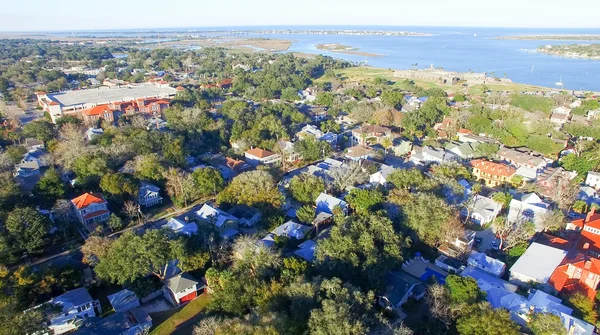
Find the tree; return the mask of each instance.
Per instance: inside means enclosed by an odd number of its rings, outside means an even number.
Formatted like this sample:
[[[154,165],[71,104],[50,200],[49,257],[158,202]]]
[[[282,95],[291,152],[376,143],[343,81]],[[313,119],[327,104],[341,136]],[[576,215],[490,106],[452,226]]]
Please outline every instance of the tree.
[[[217,196],[217,203],[244,204],[249,206],[268,207],[279,208],[283,201],[283,197],[277,188],[275,179],[266,171],[257,170],[243,173],[234,178],[228,186]]]
[[[257,245],[256,240],[251,237],[241,237],[236,240],[232,248],[233,269],[239,272],[248,274],[251,278],[259,278],[266,279],[273,275],[276,269],[280,266],[282,261],[280,255],[274,252],[273,250],[262,245]]]
[[[588,205],[585,201],[581,200],[578,200],[574,202],[572,206],[573,211],[574,211],[580,214],[586,213],[588,210]]]
[[[50,229],[51,225],[48,218],[40,213],[35,209],[26,207],[27,208],[18,208],[10,212],[6,220],[6,229],[10,237],[16,244],[20,248],[25,250],[29,253],[33,253],[40,250],[44,245],[44,239]]]
[[[431,179],[424,176],[422,172],[417,169],[396,169],[388,176],[387,181],[399,189],[404,189],[416,191],[430,191],[437,187],[437,182]]]
[[[127,175],[123,173],[108,173],[103,176],[100,181],[100,186],[103,191],[113,195],[120,196],[126,195],[133,196],[137,195],[138,189],[138,185],[132,178]]]
[[[580,292],[576,292],[568,296],[567,300],[570,305],[574,308],[574,316],[582,318],[587,322],[594,324],[597,322],[598,317],[597,312],[594,307],[594,302],[589,299],[586,294]]]
[[[528,328],[532,331],[533,335],[566,335],[567,332],[564,326],[560,317],[554,314],[548,313],[534,313],[530,318]]]
[[[55,203],[58,199],[63,197],[66,191],[65,186],[61,179],[60,175],[56,169],[50,168],[52,169],[47,170],[43,177],[37,182],[33,190],[33,194],[40,199],[41,202],[45,207],[50,206]]]
[[[305,174],[301,174],[292,178],[289,188],[290,194],[294,199],[304,204],[314,204],[317,198],[321,193],[325,191],[325,185],[322,179],[318,177],[311,175]]]
[[[457,321],[456,328],[461,335],[477,335],[488,334],[511,335],[516,335],[520,334],[518,325],[510,319],[510,313],[506,310],[501,308],[497,309],[493,309],[487,302],[483,303],[480,303],[473,307],[473,311],[462,316]]]
[[[312,206],[304,205],[296,211],[296,216],[300,222],[310,224],[314,221],[316,214],[315,210]]]
[[[195,181],[192,175],[176,168],[170,168],[165,172],[164,177],[167,181],[166,188],[169,195],[177,206],[182,207],[187,207],[189,203],[197,198],[198,194],[196,187]]]
[[[320,290],[323,297],[320,304],[320,308],[313,309],[310,314],[308,325],[310,334],[321,335],[356,335],[369,333],[369,328],[373,323],[373,304],[372,302],[375,298],[373,292],[363,293],[355,287],[344,283],[339,279],[335,278],[331,280],[324,280],[320,286]]]
[[[479,157],[483,157],[489,159],[494,159],[499,150],[499,145],[492,143],[479,143],[474,148],[475,152],[475,156]]]
[[[81,251],[83,255],[83,263],[93,266],[96,266],[100,261],[108,252],[109,248],[113,241],[111,238],[106,237],[94,236],[90,236],[85,242],[81,248]]]
[[[450,298],[453,304],[461,304],[472,305],[479,302],[483,301],[485,297],[483,293],[479,288],[477,282],[473,278],[469,277],[464,277],[455,275],[451,275],[446,278],[446,284],[448,288],[449,292]]]
[[[135,171],[135,175],[140,179],[154,180],[157,181],[163,178],[165,173],[165,169],[162,163],[159,155],[155,154],[149,154],[147,155],[137,156],[133,162],[133,166]]]
[[[332,150],[331,146],[328,142],[324,141],[320,141],[312,137],[308,137],[304,139],[299,141],[294,144],[294,148],[297,153],[300,154],[303,160],[308,162],[312,162],[323,158],[328,157]]]
[[[534,223],[527,221],[518,220],[514,222],[510,222],[506,217],[498,217],[493,222],[493,230],[500,239],[499,250],[507,250],[521,243],[526,242],[535,234],[536,228]]]
[[[405,102],[404,95],[405,94],[401,91],[397,90],[384,90],[381,94],[381,98],[384,103],[390,107],[394,108],[395,109],[401,109]]]
[[[371,190],[365,189],[359,189],[357,188],[350,191],[345,200],[347,201],[351,208],[355,210],[358,214],[367,214],[373,211],[374,207],[380,204],[384,201],[384,197],[381,191],[376,189]]]
[[[492,200],[493,200],[497,203],[501,204],[504,209],[508,208],[513,198],[509,193],[508,193],[497,192],[492,195]]]
[[[177,241],[173,241],[169,232],[165,230],[148,230],[143,235],[139,236],[130,231],[126,232],[110,245],[104,257],[101,257],[99,263],[95,269],[98,276],[102,279],[122,285],[133,281],[150,273],[162,280],[165,278],[168,262],[172,261],[175,257],[175,251],[178,248]]]
[[[556,185],[552,189],[552,198],[556,203],[560,209],[564,210],[568,210],[571,206],[575,200],[576,196],[579,191],[579,183],[575,180],[571,180],[567,177],[561,174],[557,179]]]
[[[123,222],[121,218],[112,213],[110,216],[108,223],[109,228],[114,232],[119,230],[123,228]]]
[[[46,143],[55,137],[54,129],[54,125],[47,121],[36,120],[26,124],[23,128],[23,134],[28,137],[33,137],[37,139]]]
[[[296,101],[300,98],[296,89],[292,87],[288,87],[288,88],[283,89],[281,93],[281,97],[279,97],[283,100],[292,101]]]
[[[194,178],[197,189],[200,195],[204,196],[211,195],[216,195],[223,190],[225,182],[220,172],[213,168],[208,167],[206,168],[201,168],[197,169],[192,173],[192,177]]]
[[[558,209],[546,214],[541,221],[542,222],[543,230],[544,232],[553,231],[557,231],[565,227],[565,216],[562,211]]]
[[[368,180],[368,175],[361,166],[360,163],[352,162],[347,165],[340,167],[332,169],[330,173],[330,177],[332,178],[333,186],[339,191],[343,191],[348,187],[363,183],[364,181]]]
[[[324,266],[325,272],[346,281],[350,281],[359,285],[369,287],[376,287],[382,279],[385,273],[402,263],[402,245],[406,242],[401,234],[397,233],[391,220],[386,217],[378,215],[370,215],[368,216],[352,216],[338,222],[331,228],[330,238],[319,240],[316,255],[317,260]]]

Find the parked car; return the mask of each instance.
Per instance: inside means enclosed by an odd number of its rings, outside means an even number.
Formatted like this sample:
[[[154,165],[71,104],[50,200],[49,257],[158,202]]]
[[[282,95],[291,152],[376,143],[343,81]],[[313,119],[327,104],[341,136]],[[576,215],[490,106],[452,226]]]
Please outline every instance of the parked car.
[[[478,237],[475,239],[475,243],[478,245],[482,243],[483,239],[484,238]]]
[[[497,241],[493,241],[489,243],[491,244],[489,245],[493,248],[491,249],[498,250],[499,250],[499,243]]]

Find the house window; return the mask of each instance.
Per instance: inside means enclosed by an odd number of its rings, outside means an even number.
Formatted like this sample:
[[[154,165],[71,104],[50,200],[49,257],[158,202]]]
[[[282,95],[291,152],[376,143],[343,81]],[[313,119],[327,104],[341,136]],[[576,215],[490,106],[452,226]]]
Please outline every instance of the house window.
[[[589,273],[588,276],[589,279],[592,279],[596,276],[592,273]]]

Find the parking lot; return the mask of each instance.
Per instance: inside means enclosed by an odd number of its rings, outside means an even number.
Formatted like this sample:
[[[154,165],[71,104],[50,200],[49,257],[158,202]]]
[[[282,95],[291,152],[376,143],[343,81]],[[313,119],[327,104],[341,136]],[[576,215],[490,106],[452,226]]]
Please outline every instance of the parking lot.
[[[491,242],[496,241],[499,245],[499,241],[496,237],[491,227],[481,231],[477,231],[476,234],[476,238],[481,238],[482,242],[477,246],[479,251],[485,253],[490,249],[492,249],[491,244]]]

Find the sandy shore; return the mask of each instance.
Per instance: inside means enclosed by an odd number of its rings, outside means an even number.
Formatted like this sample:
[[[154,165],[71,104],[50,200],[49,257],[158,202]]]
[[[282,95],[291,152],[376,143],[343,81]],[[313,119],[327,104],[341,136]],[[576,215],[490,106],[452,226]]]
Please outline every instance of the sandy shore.
[[[327,44],[319,44],[315,47],[320,50],[338,53],[368,57],[381,57],[385,56],[385,55],[360,51],[360,49],[345,45],[336,43],[331,43]]]

